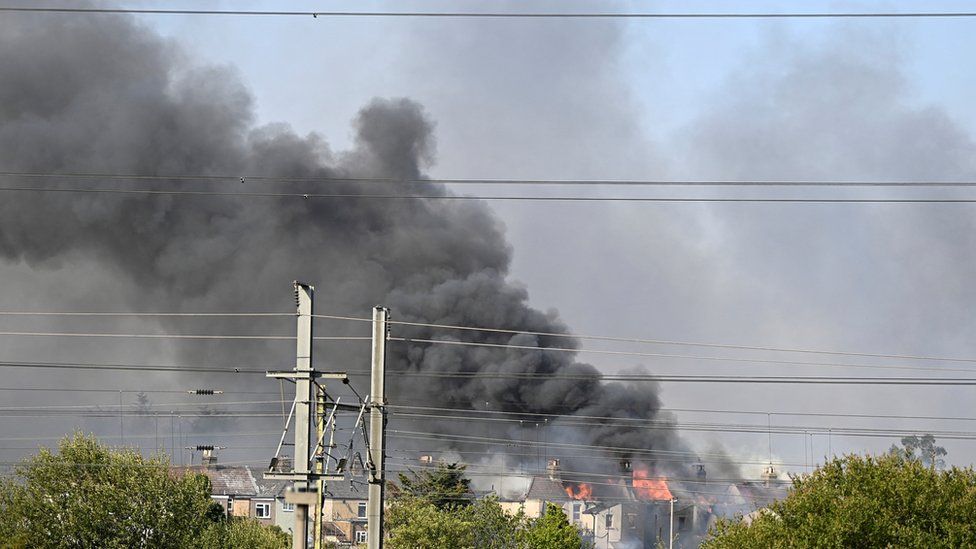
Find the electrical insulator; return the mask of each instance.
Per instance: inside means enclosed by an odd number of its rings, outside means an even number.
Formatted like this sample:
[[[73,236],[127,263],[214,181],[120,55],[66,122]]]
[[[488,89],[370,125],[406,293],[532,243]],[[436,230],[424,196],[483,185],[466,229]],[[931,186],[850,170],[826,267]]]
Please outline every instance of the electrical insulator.
[[[214,446],[212,445],[197,445],[196,448],[197,451],[212,451],[214,450]]]

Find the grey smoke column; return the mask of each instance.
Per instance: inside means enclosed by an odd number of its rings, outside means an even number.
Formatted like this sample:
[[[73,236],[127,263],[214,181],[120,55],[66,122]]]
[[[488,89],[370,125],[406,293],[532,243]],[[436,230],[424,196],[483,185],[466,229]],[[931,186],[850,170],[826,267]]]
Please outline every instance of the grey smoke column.
[[[505,280],[512,255],[499,223],[484,204],[469,202],[366,199],[241,198],[197,195],[192,197],[6,192],[0,202],[0,255],[6,262],[26,262],[36,269],[96,263],[111,271],[120,283],[142,288],[132,309],[237,310],[282,310],[288,301],[288,282],[298,279],[315,283],[319,311],[366,312],[374,303],[390,306],[394,319],[560,333],[567,330],[554,312],[544,313],[527,306],[527,291]],[[250,174],[292,177],[337,176],[421,177],[435,156],[433,126],[420,105],[406,99],[375,99],[354,120],[355,144],[351,151],[336,153],[317,135],[298,136],[285,125],[254,127],[250,95],[231,69],[190,65],[172,45],[124,17],[3,17],[0,26],[0,167],[16,171],[166,174]],[[599,371],[568,353],[395,343],[390,346],[392,372],[538,374],[552,379],[522,379],[392,376],[391,400],[454,408],[641,418],[657,418],[660,405],[655,386],[600,382]],[[25,180],[15,184],[206,190],[407,194],[448,192],[435,184],[364,185],[339,182],[317,185],[290,183],[228,185],[185,181],[67,181]],[[604,424],[553,430],[542,435],[570,442],[650,448],[681,447],[674,433]],[[289,348],[245,342],[238,345],[187,344],[180,352],[186,361],[282,362]],[[398,335],[494,343],[570,347],[576,342],[565,338],[401,328]],[[522,428],[453,421],[423,421],[423,427],[443,432],[531,438]],[[319,355],[337,367],[363,363],[364,349],[340,342]],[[366,326],[329,325],[334,333],[365,333]],[[228,321],[212,331],[235,332],[247,327]],[[426,440],[412,445],[431,446],[447,444]]]

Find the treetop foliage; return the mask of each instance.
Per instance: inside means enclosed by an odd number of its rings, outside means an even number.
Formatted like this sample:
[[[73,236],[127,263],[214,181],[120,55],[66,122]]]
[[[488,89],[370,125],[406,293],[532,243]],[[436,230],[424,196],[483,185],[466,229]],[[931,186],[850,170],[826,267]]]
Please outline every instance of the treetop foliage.
[[[447,549],[579,549],[584,546],[579,531],[571,525],[562,509],[555,505],[549,504],[544,515],[536,520],[527,519],[521,510],[513,514],[505,512],[496,496],[475,499],[470,489],[470,480],[464,476],[464,467],[456,464],[441,464],[435,470],[413,473],[412,477],[400,474],[400,485],[392,489],[393,502],[386,516],[387,546],[393,549],[440,548]]]
[[[941,458],[947,455],[946,449],[935,444],[936,438],[930,434],[926,434],[921,436],[916,435],[908,436],[901,438],[901,448],[893,444],[889,450],[889,453],[906,459],[919,461],[924,465],[929,467],[941,469],[945,466],[945,461]]]
[[[403,499],[420,499],[433,505],[438,509],[470,505],[473,497],[470,487],[470,480],[465,476],[466,466],[455,463],[440,463],[433,469],[426,469],[418,471],[411,471],[410,475],[398,473],[398,484],[391,485],[390,490],[393,497]]]
[[[227,525],[222,512],[214,513],[209,479],[203,474],[174,473],[164,456],[145,458],[134,450],[116,450],[100,445],[95,437],[77,434],[61,440],[57,453],[45,448],[16,467],[13,478],[0,479],[0,547],[5,549],[26,548],[146,548],[223,547],[216,545],[201,545],[200,540],[213,535],[212,529],[226,529],[235,532],[265,528],[258,524]],[[288,544],[270,543],[239,546],[260,549],[277,549]]]
[[[888,454],[876,457],[851,455],[830,461],[810,475],[796,477],[788,498],[769,505],[768,511],[754,513],[751,521],[721,520],[702,546],[710,549],[752,547],[785,548],[910,547],[929,548],[976,547],[976,473],[970,468],[939,471],[917,459],[906,459],[902,456]]]

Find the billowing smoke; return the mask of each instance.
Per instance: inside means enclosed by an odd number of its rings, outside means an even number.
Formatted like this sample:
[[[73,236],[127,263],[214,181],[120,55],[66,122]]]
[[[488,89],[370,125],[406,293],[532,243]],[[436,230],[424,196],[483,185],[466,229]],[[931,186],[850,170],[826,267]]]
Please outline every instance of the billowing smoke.
[[[134,310],[282,311],[290,306],[290,280],[305,280],[315,284],[317,311],[367,316],[371,305],[389,305],[396,320],[560,333],[567,331],[555,312],[542,312],[527,305],[527,290],[507,280],[511,254],[502,226],[484,204],[469,201],[351,198],[252,197],[199,194],[194,195],[6,192],[0,201],[0,255],[8,264],[25,263],[33,271],[73,271],[71,293],[104,287],[106,276],[118,293],[94,293],[74,301],[102,310],[120,302]],[[281,176],[292,181],[235,182],[104,179],[5,179],[7,185],[243,192],[411,195],[448,193],[438,185],[413,183],[295,182],[296,178],[372,177],[402,179],[420,178],[435,158],[434,124],[420,105],[407,99],[373,99],[353,121],[354,145],[350,151],[335,152],[317,135],[297,135],[285,124],[255,127],[250,95],[231,68],[195,66],[180,51],[131,19],[120,17],[37,18],[25,16],[0,19],[0,166],[9,171],[54,173],[165,174]],[[663,420],[656,386],[601,382],[599,370],[576,360],[573,353],[396,342],[391,345],[391,404],[465,410],[498,410],[515,413],[495,422],[393,416],[393,425],[449,435],[496,437],[513,441],[499,448],[454,438],[395,440],[393,445],[408,449],[450,448],[472,452],[466,458],[504,450],[513,460],[538,464],[551,454],[573,450],[545,450],[545,444],[586,444],[616,448],[683,449],[673,430],[631,426],[604,417]],[[286,366],[294,349],[289,345],[245,340],[239,342],[188,342],[168,351],[182,362]],[[394,336],[527,346],[575,347],[569,338],[397,327]],[[363,371],[368,353],[362,342],[327,342],[317,346],[318,367]],[[237,320],[210,319],[192,327],[208,333],[264,333],[268,329]],[[318,335],[366,335],[367,324],[322,322]],[[74,359],[163,360],[165,352],[133,359],[106,346]],[[562,458],[568,469],[594,468],[592,454],[578,450]],[[234,385],[277,395],[276,383],[251,378]],[[175,332],[188,330],[174,319],[162,327]],[[567,420],[546,414],[573,414],[595,418]],[[180,382],[200,383],[201,376],[187,375]],[[275,333],[290,333],[291,325],[278,324]],[[23,288],[11,282],[3,291],[16,292]],[[48,347],[48,358],[61,353]]]

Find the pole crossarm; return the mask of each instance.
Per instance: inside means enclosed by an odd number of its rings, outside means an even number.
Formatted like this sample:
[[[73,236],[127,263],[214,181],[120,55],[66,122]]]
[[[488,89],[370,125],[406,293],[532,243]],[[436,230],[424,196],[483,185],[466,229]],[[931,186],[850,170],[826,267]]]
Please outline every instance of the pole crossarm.
[[[296,380],[306,380],[311,381],[317,379],[336,379],[340,380],[344,383],[348,383],[348,375],[343,372],[328,372],[311,370],[305,371],[283,370],[277,371],[266,371],[266,377],[271,378],[283,379],[295,381]]]
[[[321,474],[312,472],[308,473],[280,472],[265,472],[263,476],[264,480],[280,480],[301,482],[317,480],[334,481],[341,481],[345,479],[345,474]]]

